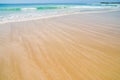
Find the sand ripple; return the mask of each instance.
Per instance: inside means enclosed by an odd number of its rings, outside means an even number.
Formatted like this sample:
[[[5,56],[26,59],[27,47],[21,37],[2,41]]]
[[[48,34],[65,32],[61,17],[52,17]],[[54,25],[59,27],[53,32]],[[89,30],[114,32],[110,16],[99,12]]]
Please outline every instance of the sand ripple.
[[[0,80],[119,80],[120,78],[120,23],[116,20],[119,18],[115,18],[113,17],[113,13],[100,13],[92,14],[86,14],[66,16],[55,18],[45,19],[39,20],[14,23],[2,24],[0,26]]]

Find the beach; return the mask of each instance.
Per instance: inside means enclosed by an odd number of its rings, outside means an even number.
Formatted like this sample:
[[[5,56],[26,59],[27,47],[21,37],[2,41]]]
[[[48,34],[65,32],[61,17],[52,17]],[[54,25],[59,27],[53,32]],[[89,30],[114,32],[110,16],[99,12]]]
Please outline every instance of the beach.
[[[90,13],[78,14],[74,14],[61,16],[42,19],[17,22],[13,22],[2,24],[0,24],[0,80],[119,80],[120,78],[120,21],[120,11],[113,11],[111,12]]]

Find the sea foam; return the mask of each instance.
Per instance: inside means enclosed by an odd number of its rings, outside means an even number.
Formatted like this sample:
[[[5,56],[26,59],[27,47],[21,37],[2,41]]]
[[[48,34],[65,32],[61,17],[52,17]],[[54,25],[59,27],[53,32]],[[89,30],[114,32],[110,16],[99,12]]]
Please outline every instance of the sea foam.
[[[25,6],[19,7],[21,6],[9,7],[0,7],[0,23],[5,23],[9,22],[22,21],[26,20],[37,19],[56,16],[67,14],[79,13],[82,12],[80,13],[85,12],[95,11],[106,10],[111,10],[120,9],[120,6],[119,5],[115,6],[117,5],[80,5],[76,4],[78,5],[43,5],[31,6],[33,5],[29,6]]]

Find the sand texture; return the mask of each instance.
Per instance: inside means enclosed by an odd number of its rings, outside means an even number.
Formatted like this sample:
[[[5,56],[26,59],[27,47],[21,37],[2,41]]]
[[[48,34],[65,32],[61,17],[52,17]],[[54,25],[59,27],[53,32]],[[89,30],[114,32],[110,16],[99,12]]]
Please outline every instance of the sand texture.
[[[58,17],[57,17],[46,19],[37,20],[20,22],[8,23],[4,24],[0,24],[0,80],[120,80],[120,22],[119,24],[120,18],[120,12],[108,12],[104,13],[98,13],[76,14],[66,16]]]

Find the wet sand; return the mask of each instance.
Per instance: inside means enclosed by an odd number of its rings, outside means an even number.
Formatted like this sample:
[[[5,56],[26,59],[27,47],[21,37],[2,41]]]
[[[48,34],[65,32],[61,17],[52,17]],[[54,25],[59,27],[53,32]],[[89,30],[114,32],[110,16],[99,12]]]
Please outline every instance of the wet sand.
[[[120,12],[106,12],[104,13],[95,13],[79,14],[75,14],[64,16],[45,19],[29,21],[19,22],[8,23],[4,24],[0,24],[0,80],[120,80],[120,22],[119,24],[120,18]]]

